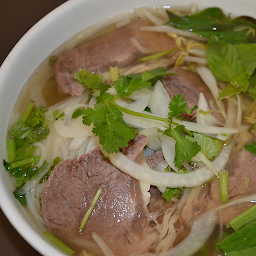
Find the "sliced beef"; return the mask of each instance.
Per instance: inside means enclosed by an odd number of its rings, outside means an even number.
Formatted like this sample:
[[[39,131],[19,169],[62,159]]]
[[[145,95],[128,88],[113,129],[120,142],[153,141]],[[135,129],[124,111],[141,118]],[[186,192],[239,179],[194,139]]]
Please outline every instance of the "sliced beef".
[[[164,161],[165,160],[163,155],[162,151],[159,151],[147,157],[146,158],[146,162],[148,166],[152,169],[156,168],[160,162]]]
[[[197,73],[190,71],[184,69],[180,67],[177,67],[170,70],[170,72],[173,72],[179,74],[179,76],[165,76],[163,80],[163,84],[166,90],[170,97],[171,98],[172,98],[178,94],[182,94],[185,98],[189,109],[193,107],[198,104],[199,96],[199,95],[201,91],[204,95],[208,103],[212,100],[214,103],[214,99],[210,90],[209,89]],[[224,121],[221,115],[217,113],[213,112],[214,116],[218,118],[220,121]],[[193,114],[197,113],[195,112],[195,110]]]
[[[114,32],[100,38],[94,40],[78,48],[66,51],[60,54],[55,64],[55,75],[58,86],[65,94],[69,94],[75,96],[81,95],[83,88],[79,83],[73,80],[74,73],[81,69],[85,68],[89,71],[94,72],[102,72],[108,70],[110,66],[117,66],[120,68],[128,67],[138,62],[140,58],[146,54],[141,53],[134,45],[131,40],[132,38],[136,39],[143,48],[148,54],[152,54],[172,48],[176,48],[174,40],[163,33],[148,32],[138,30],[142,26],[153,25],[145,20],[140,19],[129,24],[119,29]]]
[[[84,155],[78,160],[67,160],[59,163],[51,174],[42,193],[42,205],[44,217],[47,224],[48,230],[69,245],[78,249],[85,248],[89,251],[93,252],[97,255],[103,255],[95,244],[91,237],[91,232],[96,232],[107,244],[112,249],[116,256],[125,256],[147,252],[152,249],[158,238],[161,227],[156,228],[157,222],[157,217],[160,211],[159,207],[155,208],[157,212],[154,216],[145,205],[142,199],[140,183],[111,164],[109,160],[103,159],[103,155],[99,149],[95,149],[88,154]],[[135,160],[147,142],[146,136],[138,135],[130,144],[128,148],[123,149],[127,155]],[[103,187],[103,191],[82,233],[79,233],[79,228],[84,216],[88,209],[99,187]],[[159,193],[153,193],[152,203],[159,199]],[[167,207],[162,207],[162,214]],[[149,207],[153,211],[155,206]],[[131,147],[137,154],[133,153]],[[152,220],[156,224],[152,225]]]
[[[256,193],[256,173],[255,169],[256,163],[256,156],[248,151],[244,149],[234,156],[229,163],[226,168],[229,172],[228,186],[229,196],[229,201],[230,201]],[[225,225],[231,220],[239,214],[240,214],[251,206],[252,206],[252,203],[247,203],[241,204],[231,207],[225,209],[221,211],[222,218]],[[210,187],[209,194],[210,202],[208,206],[208,209],[222,204],[220,200],[220,195],[219,180],[217,179],[209,185]]]

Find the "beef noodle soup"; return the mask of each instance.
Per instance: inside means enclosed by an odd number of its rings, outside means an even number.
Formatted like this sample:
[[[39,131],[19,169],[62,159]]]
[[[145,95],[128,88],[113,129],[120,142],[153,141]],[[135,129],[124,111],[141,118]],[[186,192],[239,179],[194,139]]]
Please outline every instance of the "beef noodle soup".
[[[255,103],[255,35],[256,23],[253,18],[243,16],[232,19],[218,8],[208,8],[202,11],[193,4],[188,12],[162,8],[141,8],[123,16],[122,20],[113,18],[105,28],[94,26],[94,30],[87,29],[55,51],[38,69],[24,88],[13,111],[7,139],[8,156],[4,164],[13,179],[14,195],[45,236],[57,245],[61,241],[60,249],[68,254],[81,255],[113,255],[117,256],[146,255],[222,255],[240,252],[244,255],[255,255],[256,242],[253,234],[255,209],[254,205],[256,189],[254,167],[256,162],[254,138],[256,118]],[[251,242],[234,243],[238,240]]]

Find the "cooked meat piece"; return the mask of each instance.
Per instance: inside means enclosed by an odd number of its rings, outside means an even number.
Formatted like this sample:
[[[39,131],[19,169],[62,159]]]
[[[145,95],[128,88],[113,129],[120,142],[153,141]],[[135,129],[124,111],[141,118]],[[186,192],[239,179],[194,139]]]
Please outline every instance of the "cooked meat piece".
[[[228,187],[229,197],[229,201],[230,201],[256,193],[256,185],[255,187],[256,179],[256,174],[255,170],[256,160],[256,156],[248,151],[244,149],[234,156],[232,158],[226,168],[229,172]],[[250,207],[253,204],[248,202],[243,204],[236,205],[232,207],[227,208],[221,211],[222,218],[225,225],[234,218]],[[217,179],[208,186],[210,186],[209,197],[211,201],[208,206],[208,209],[222,204],[220,200],[220,195],[219,180]]]
[[[165,76],[163,80],[163,84],[166,90],[170,97],[171,98],[172,98],[178,94],[182,94],[185,98],[189,109],[193,107],[198,104],[199,96],[199,95],[201,91],[204,95],[208,103],[212,100],[214,103],[214,99],[210,90],[209,89],[197,73],[183,69],[183,68],[178,67],[170,70],[170,72],[173,72],[179,74],[179,76],[168,76],[170,75]],[[223,121],[223,118],[219,113],[213,112],[213,115],[221,121]],[[192,113],[194,114],[197,112],[195,111]]]
[[[156,168],[161,161],[164,161],[164,157],[162,151],[159,151],[147,157],[146,158],[146,162],[148,166],[152,169]]]
[[[136,64],[142,56],[159,52],[172,48],[176,48],[174,40],[169,37],[164,33],[160,33],[141,31],[138,29],[142,26],[153,25],[145,20],[140,19],[129,24],[119,29],[114,32],[90,42],[81,47],[66,51],[60,54],[55,64],[55,75],[58,86],[65,94],[69,94],[74,96],[78,96],[82,94],[84,87],[77,82],[73,80],[74,73],[81,69],[85,68],[89,71],[94,72],[102,72],[108,70],[110,66],[117,66],[121,68],[127,67]],[[136,39],[146,52],[146,53],[140,52],[136,46],[132,43],[131,39]]]
[[[139,181],[122,172],[110,163],[108,159],[103,159],[103,155],[99,149],[95,149],[88,154],[84,155],[78,160],[67,160],[59,163],[51,174],[42,193],[42,207],[48,230],[69,245],[78,249],[84,248],[99,255],[103,255],[92,239],[91,233],[96,232],[107,244],[112,249],[116,256],[123,256],[148,252],[157,240],[161,231],[161,223],[157,227],[150,224],[152,219],[157,226],[157,217],[159,213],[159,207],[156,208],[157,212],[155,215],[150,213],[143,200]],[[130,144],[128,148],[124,149],[128,156],[135,160],[147,142],[147,138],[142,135],[138,135]],[[99,187],[103,187],[103,191],[82,233],[79,233],[79,228],[84,216],[88,209]],[[173,205],[162,208],[161,216],[164,210]],[[155,193],[158,199],[160,195]]]

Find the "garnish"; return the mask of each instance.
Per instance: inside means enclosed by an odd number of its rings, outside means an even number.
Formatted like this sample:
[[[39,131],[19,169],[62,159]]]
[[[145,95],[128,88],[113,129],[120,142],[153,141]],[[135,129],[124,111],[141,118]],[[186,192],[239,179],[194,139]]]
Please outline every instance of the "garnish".
[[[114,81],[114,86],[117,92],[115,97],[106,91],[112,86],[104,84],[97,74],[91,74],[85,70],[81,70],[76,73],[75,78],[78,81],[88,88],[90,88],[96,91],[100,91],[100,94],[97,98],[97,102],[93,108],[89,108],[79,111],[80,113],[76,112],[75,117],[78,114],[83,114],[83,123],[86,125],[94,124],[93,133],[99,137],[100,144],[103,146],[103,150],[110,154],[110,153],[117,152],[122,147],[127,147],[129,141],[135,138],[135,130],[127,125],[124,121],[122,116],[123,116],[119,106],[114,103],[115,100],[119,98],[128,97],[135,91],[143,88],[152,86],[158,79],[166,74],[173,74],[171,73],[167,73],[164,68],[157,68],[157,69],[127,76],[119,76],[118,80]],[[90,81],[94,81],[92,85],[88,85]]]
[[[88,220],[88,219],[94,208],[103,190],[101,187],[100,187],[97,192],[89,208],[84,217],[79,229],[79,232],[82,233],[85,226]]]
[[[254,33],[256,26],[256,20],[250,17],[243,16],[233,19],[230,18],[230,16],[226,16],[220,8],[207,8],[202,11],[194,14],[190,14],[182,16],[177,15],[169,11],[167,12],[169,16],[169,22],[166,23],[174,26],[174,27],[185,30],[191,31],[204,37],[209,38],[214,35],[226,42],[233,43],[231,44],[247,43],[251,42],[254,43],[256,39]],[[253,33],[247,33],[251,31],[253,31]]]
[[[191,109],[187,109],[187,104],[185,98],[181,95],[174,96],[169,105],[169,113],[168,118],[163,118],[150,115],[129,110],[118,105],[114,101],[120,98],[125,98],[130,96],[135,91],[147,87],[151,87],[159,79],[166,75],[178,75],[174,73],[167,73],[164,68],[159,67],[157,69],[140,73],[124,76],[119,76],[118,80],[114,81],[114,87],[118,95],[114,96],[106,91],[111,86],[105,84],[99,80],[97,74],[90,74],[85,70],[81,70],[76,73],[75,78],[78,81],[82,82],[83,85],[96,91],[100,91],[100,94],[97,98],[97,102],[94,106],[94,108],[90,108],[78,110],[74,115],[76,117],[81,114],[83,114],[83,123],[88,126],[92,124],[94,125],[92,132],[98,137],[104,151],[105,151],[109,154],[116,152],[122,147],[127,147],[129,141],[135,138],[135,130],[127,125],[123,119],[123,115],[122,112],[133,115],[162,121],[168,124],[169,128],[165,131],[160,131],[168,136],[173,137],[176,141],[175,147],[176,153],[175,159],[175,164],[179,169],[185,161],[189,162],[201,149],[197,142],[189,140],[185,136],[185,134],[192,136],[192,133],[185,129],[185,127],[174,122],[172,118],[183,119],[179,116],[184,113],[190,114],[198,107],[196,106]],[[94,81],[92,85],[87,85],[92,79]],[[93,79],[95,77],[96,83]]]
[[[18,122],[13,126],[9,132],[10,137],[7,141],[7,149],[8,159],[9,163],[4,160],[4,165],[6,170],[16,179],[17,183],[16,188],[13,193],[15,197],[19,200],[22,205],[26,205],[26,200],[25,195],[20,192],[22,187],[29,181],[33,179],[40,171],[44,165],[44,163],[40,168],[36,166],[40,159],[40,156],[34,156],[35,148],[34,143],[41,141],[47,137],[49,133],[49,130],[46,118],[45,117],[45,112],[48,110],[44,107],[41,107],[34,109],[34,103],[29,103],[23,114]]]
[[[252,153],[256,155],[256,142],[251,143],[250,145],[246,145],[245,148],[247,150]]]
[[[47,230],[44,234],[45,237],[49,240],[61,250],[68,255],[70,255],[74,254],[74,251],[66,245],[51,233],[48,231]]]

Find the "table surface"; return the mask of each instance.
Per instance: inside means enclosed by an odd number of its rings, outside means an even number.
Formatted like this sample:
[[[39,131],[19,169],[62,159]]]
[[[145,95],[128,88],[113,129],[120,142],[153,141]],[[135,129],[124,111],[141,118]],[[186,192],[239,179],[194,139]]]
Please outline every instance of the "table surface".
[[[23,35],[30,28],[39,20],[52,10],[66,1],[67,0],[10,0],[1,0],[0,5],[0,32],[1,30],[0,43],[1,46],[0,51],[0,66],[4,60],[13,47],[17,42]],[[10,256],[40,256],[40,254],[33,249],[15,230],[8,221],[0,209],[0,241],[1,255]]]

